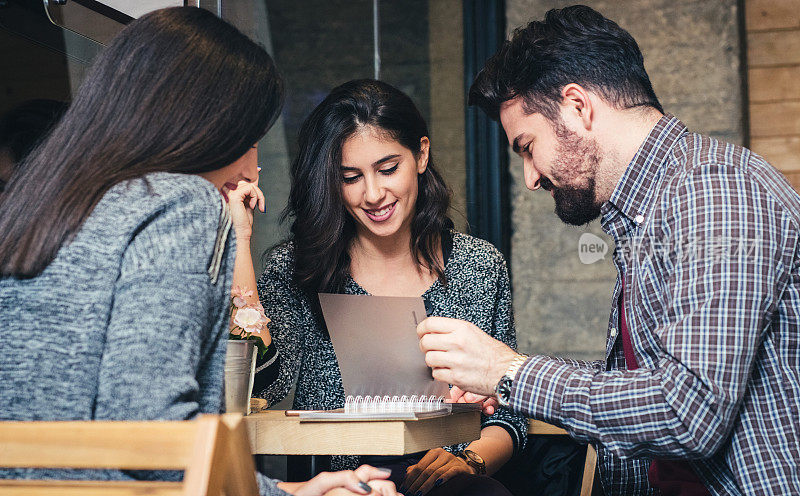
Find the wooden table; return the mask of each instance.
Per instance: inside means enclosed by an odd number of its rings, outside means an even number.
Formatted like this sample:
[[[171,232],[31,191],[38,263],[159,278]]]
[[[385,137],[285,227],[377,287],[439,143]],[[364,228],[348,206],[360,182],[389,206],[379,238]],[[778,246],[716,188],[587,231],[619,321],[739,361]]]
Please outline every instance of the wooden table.
[[[358,420],[336,421],[305,421],[297,417],[286,417],[284,411],[272,410],[246,415],[245,420],[249,433],[253,454],[291,455],[405,455],[443,446],[472,441],[480,437],[480,411],[474,411],[457,413],[446,416],[413,420]]]
[[[382,420],[308,421],[295,417],[287,417],[283,410],[264,410],[244,417],[253,454],[288,455],[287,470],[287,480],[292,482],[308,480],[320,472],[330,470],[330,457],[321,455],[406,455],[442,446],[472,441],[480,437],[480,411],[475,411],[452,414],[447,416],[414,420]]]
[[[317,455],[406,455],[443,446],[472,441],[480,437],[480,411],[455,413],[449,416],[415,420],[304,421],[297,417],[287,417],[283,410],[263,410],[244,417],[250,440],[251,449],[254,454],[287,455],[295,458],[294,468],[289,467],[288,480],[293,481],[307,480],[320,472],[331,468]],[[588,445],[580,496],[591,495],[596,461],[596,451]],[[529,434],[568,435],[563,429],[531,418],[529,422]]]

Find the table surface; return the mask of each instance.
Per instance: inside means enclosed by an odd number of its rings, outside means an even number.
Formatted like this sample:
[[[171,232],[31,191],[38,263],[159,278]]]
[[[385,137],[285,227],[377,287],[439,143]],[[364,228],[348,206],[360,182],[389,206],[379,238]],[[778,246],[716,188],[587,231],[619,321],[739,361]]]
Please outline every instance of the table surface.
[[[480,411],[462,412],[440,417],[411,420],[389,420],[303,421],[298,417],[288,417],[283,410],[268,410],[250,414],[245,417],[253,453],[279,455],[405,455],[438,447],[472,441],[480,437]]]
[[[260,410],[267,404],[254,403],[253,408],[261,411],[246,416],[245,420],[254,454],[296,455],[403,455],[461,442],[468,442],[480,437],[480,413],[476,411],[460,413],[449,416],[411,421],[353,421],[303,422],[297,417],[287,417],[284,411]],[[595,450],[589,445],[587,450],[580,496],[591,495],[597,458]],[[563,429],[537,420],[529,419],[529,434],[567,435]],[[306,480],[316,474],[310,473],[297,480]]]

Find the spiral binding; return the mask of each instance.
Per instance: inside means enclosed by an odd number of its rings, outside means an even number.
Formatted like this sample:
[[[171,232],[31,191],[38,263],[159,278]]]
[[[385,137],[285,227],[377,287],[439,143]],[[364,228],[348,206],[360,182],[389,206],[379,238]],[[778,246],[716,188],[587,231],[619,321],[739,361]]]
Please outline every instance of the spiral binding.
[[[415,395],[410,396],[362,396],[347,396],[345,403],[345,413],[401,413],[435,411],[444,408],[444,396],[429,396],[423,395],[419,396]]]

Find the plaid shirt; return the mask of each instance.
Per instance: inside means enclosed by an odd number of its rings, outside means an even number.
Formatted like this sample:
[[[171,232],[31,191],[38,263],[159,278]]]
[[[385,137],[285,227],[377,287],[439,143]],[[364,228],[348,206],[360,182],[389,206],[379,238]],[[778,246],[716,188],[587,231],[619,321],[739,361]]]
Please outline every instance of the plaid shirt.
[[[651,131],[602,209],[602,227],[615,240],[614,263],[619,273],[612,300],[605,364],[533,356],[520,368],[512,395],[512,406],[529,416],[562,426],[577,440],[599,444],[601,479],[606,494],[646,494],[656,492],[647,485],[647,471],[651,458],[686,459],[713,494],[800,494],[800,199],[780,173],[749,150],[688,132],[685,126],[673,116],[664,116]],[[626,370],[619,332],[617,300],[623,284],[627,322],[639,369]]]

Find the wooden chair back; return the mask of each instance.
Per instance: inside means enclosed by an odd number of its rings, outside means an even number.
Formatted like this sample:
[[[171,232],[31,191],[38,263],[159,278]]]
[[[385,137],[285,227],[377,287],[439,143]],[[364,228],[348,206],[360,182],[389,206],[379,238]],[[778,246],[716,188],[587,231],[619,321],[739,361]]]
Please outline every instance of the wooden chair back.
[[[183,482],[143,481],[0,480],[0,495],[109,495],[118,496],[139,494],[168,495],[250,496],[258,494],[253,461],[241,415],[202,415],[191,421],[68,421],[0,422],[0,467],[11,468],[159,470],[183,470]]]
[[[581,485],[580,496],[591,496],[592,492],[597,460],[597,455],[596,451],[592,445],[588,443]],[[566,431],[560,428],[544,422],[532,419],[529,419],[529,424],[528,435],[568,435]]]

